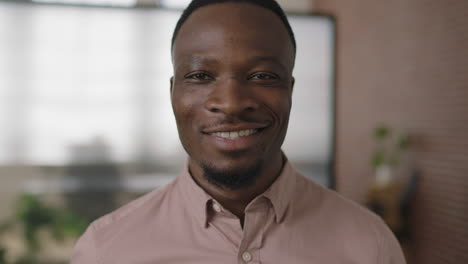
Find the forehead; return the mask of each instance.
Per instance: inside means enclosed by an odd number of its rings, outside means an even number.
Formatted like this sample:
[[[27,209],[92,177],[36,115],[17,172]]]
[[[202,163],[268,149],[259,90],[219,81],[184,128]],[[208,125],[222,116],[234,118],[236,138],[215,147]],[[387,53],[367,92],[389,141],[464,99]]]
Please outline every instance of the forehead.
[[[264,57],[275,58],[283,63],[287,67],[292,69],[294,62],[294,49],[285,26],[277,15],[268,9],[248,3],[230,3],[214,4],[202,7],[193,12],[181,28],[175,40],[173,50],[173,55],[174,67],[182,60],[194,57],[207,56],[211,58],[232,57],[236,58],[247,57]]]

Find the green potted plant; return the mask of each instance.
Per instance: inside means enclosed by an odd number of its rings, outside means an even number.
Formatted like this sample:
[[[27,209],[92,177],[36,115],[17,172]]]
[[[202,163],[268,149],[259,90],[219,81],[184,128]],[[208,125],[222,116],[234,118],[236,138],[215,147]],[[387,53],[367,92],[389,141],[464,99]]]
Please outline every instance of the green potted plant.
[[[387,184],[393,180],[394,170],[400,164],[403,153],[407,149],[409,142],[409,136],[405,133],[395,133],[390,127],[383,125],[375,128],[373,135],[376,142],[376,146],[371,159],[371,164],[375,173],[375,181],[377,185],[383,185]]]
[[[67,237],[76,237],[83,233],[89,223],[83,217],[79,216],[67,209],[57,208],[48,206],[44,203],[36,196],[28,194],[24,194],[19,197],[16,209],[15,218],[2,225],[3,232],[7,229],[13,228],[15,226],[19,226],[22,231],[22,239],[26,246],[26,253],[11,264],[37,264],[41,263],[38,256],[41,248],[40,240],[38,235],[40,230],[46,230],[52,234],[54,239],[58,241],[62,241]],[[0,247],[0,264],[6,264],[6,250]]]

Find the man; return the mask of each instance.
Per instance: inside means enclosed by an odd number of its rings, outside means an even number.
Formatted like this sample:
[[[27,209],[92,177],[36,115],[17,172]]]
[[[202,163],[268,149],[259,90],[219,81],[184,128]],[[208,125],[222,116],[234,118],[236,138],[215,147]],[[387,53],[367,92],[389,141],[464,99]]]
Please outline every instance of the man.
[[[294,81],[292,76],[296,47],[293,33],[281,8],[272,0],[225,1],[215,0],[194,0],[184,12],[174,32],[172,51],[174,75],[171,79],[171,99],[181,141],[189,156],[187,166],[175,181],[163,188],[152,192],[93,223],[77,243],[72,260],[73,264],[209,263],[354,263],[365,264],[388,263],[405,263],[399,244],[380,219],[357,205],[310,181],[294,170],[281,150],[288,124]]]

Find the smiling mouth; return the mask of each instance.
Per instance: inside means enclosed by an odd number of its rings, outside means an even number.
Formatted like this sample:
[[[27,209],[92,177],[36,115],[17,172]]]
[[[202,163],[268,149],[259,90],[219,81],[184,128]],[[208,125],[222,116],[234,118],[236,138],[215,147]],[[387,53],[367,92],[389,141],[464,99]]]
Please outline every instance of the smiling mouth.
[[[207,134],[211,135],[227,139],[231,139],[232,140],[237,139],[243,137],[249,136],[257,133],[261,130],[259,129],[244,129],[246,130],[233,131],[219,132],[215,132],[209,133]]]

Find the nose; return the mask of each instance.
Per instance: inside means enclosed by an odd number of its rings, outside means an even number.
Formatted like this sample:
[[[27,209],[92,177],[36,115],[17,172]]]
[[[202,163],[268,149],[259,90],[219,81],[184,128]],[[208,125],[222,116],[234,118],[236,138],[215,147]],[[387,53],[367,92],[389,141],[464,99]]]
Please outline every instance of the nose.
[[[254,95],[247,85],[246,85],[241,81],[233,79],[222,81],[218,81],[218,85],[214,86],[205,104],[206,110],[213,113],[222,113],[226,115],[236,115],[240,114],[244,112],[252,112],[258,109],[258,104],[256,99]]]

